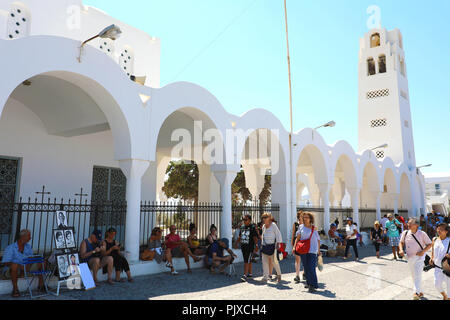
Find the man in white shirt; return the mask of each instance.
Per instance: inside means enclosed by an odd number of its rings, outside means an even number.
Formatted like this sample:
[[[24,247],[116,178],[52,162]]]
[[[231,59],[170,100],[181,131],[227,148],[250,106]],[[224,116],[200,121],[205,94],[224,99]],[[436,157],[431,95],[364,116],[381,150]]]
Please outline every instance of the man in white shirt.
[[[357,247],[357,235],[358,231],[356,226],[353,223],[353,219],[350,217],[347,218],[346,233],[346,242],[347,240],[345,252],[344,259],[347,259],[347,257],[350,246],[352,246],[355,254],[355,260],[358,261],[359,259]]]

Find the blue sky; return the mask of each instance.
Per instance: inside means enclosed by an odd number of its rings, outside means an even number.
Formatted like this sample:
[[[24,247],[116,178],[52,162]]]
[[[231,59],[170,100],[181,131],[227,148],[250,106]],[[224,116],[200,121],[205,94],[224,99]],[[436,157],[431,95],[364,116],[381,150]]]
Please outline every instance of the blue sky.
[[[450,0],[419,1],[415,0],[386,0],[382,1],[350,0],[288,0],[294,108],[294,130],[317,126],[332,120],[337,122],[337,127],[320,129],[328,145],[342,139],[346,140],[357,150],[358,66],[359,40],[368,30],[366,23],[370,15],[365,12],[370,5],[377,5],[381,10],[381,24],[389,30],[399,28],[403,35],[408,75],[417,164],[433,164],[433,168],[426,168],[422,172],[435,172],[450,171],[450,128],[449,124],[450,114],[449,80],[450,70]],[[161,69],[161,86],[176,81],[191,81],[211,91],[229,112],[240,115],[252,108],[262,107],[272,111],[289,130],[289,104],[283,0],[133,0],[121,1],[99,0],[84,0],[85,4],[94,6],[125,22],[160,38],[162,42]]]

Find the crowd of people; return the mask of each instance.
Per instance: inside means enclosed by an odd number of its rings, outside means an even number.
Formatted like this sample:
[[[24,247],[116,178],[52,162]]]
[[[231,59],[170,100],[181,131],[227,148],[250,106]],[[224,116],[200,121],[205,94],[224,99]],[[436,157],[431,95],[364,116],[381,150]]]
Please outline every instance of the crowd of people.
[[[392,246],[393,260],[406,259],[414,284],[414,299],[423,298],[422,281],[422,272],[434,268],[435,287],[447,301],[450,293],[449,247],[450,248],[448,219],[434,212],[418,219],[411,218],[407,221],[397,214],[387,214],[380,221],[376,221],[370,232],[370,237],[375,249],[376,257],[380,258],[380,249],[383,244]],[[191,274],[190,256],[196,264],[202,260],[211,273],[225,274],[227,268],[237,257],[231,248],[228,238],[219,239],[216,225],[211,225],[210,232],[205,239],[206,245],[202,245],[198,238],[196,224],[190,224],[187,241],[182,241],[175,225],[169,226],[169,233],[163,238],[163,230],[158,227],[153,229],[146,248],[141,255],[141,260],[154,260],[159,264],[163,262],[173,276],[178,274],[174,267],[173,258],[184,258],[187,268],[187,272]],[[261,223],[253,224],[251,215],[245,215],[238,226],[236,242],[242,253],[244,263],[241,281],[246,282],[253,277],[252,264],[258,256],[262,262],[263,274],[261,282],[275,281],[279,283],[283,280],[279,262],[287,256],[281,233],[271,213],[263,213]],[[303,280],[306,288],[312,293],[319,288],[316,270],[321,260],[321,239],[312,213],[299,211],[292,227],[292,254],[295,258],[295,277],[293,281],[297,284]],[[122,282],[121,273],[126,273],[129,282],[133,282],[128,262],[121,252],[122,246],[115,239],[117,232],[113,227],[106,231],[104,241],[100,230],[94,230],[90,236],[81,243],[79,251],[81,263],[87,263],[93,274],[94,282],[98,284],[98,271],[102,268],[103,273],[108,275],[107,283]],[[6,247],[2,261],[10,270],[13,287],[12,297],[20,296],[17,284],[17,279],[23,267],[23,259],[34,254],[29,242],[32,236],[29,230],[22,230],[16,243]],[[363,239],[354,221],[349,216],[340,234],[337,229],[339,221],[331,224],[327,239],[345,247],[344,260],[352,247],[357,262],[359,258],[357,241]],[[38,290],[44,292],[43,279],[40,275]],[[300,276],[301,264],[303,268],[302,280]],[[276,276],[271,275],[275,268]],[[27,271],[32,266],[26,265]]]

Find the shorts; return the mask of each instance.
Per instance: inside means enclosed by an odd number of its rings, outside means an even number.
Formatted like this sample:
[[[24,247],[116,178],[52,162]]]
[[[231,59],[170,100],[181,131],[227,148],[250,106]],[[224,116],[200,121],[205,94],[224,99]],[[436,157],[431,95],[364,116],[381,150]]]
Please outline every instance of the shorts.
[[[180,246],[178,246],[172,249],[171,250],[172,257],[176,258],[180,258],[184,257],[184,253],[182,251]]]
[[[389,240],[390,246],[394,247],[398,247],[399,246],[400,238],[401,237],[389,237]]]
[[[244,263],[251,263],[251,260],[252,254],[254,250],[254,246],[246,245],[241,245],[241,249],[243,256]]]

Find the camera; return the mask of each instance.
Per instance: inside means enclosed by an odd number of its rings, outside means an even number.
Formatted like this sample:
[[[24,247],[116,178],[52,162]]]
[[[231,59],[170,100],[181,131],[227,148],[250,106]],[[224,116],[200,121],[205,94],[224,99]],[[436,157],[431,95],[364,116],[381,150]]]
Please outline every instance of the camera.
[[[423,270],[425,272],[427,272],[432,269],[436,267],[433,265],[428,265],[424,267]]]

